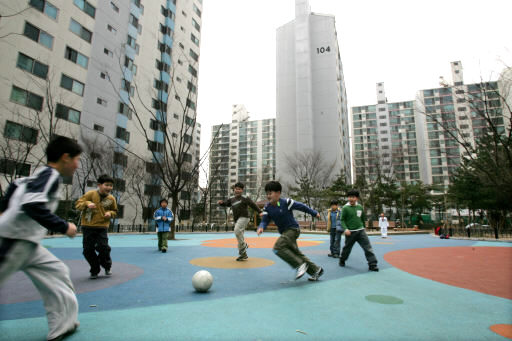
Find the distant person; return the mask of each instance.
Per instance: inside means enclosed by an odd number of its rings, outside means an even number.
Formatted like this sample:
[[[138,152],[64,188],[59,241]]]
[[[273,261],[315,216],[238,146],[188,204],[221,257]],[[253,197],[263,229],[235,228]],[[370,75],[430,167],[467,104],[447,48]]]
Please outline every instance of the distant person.
[[[78,304],[68,267],[39,243],[46,235],[48,230],[65,234],[71,238],[75,237],[78,228],[73,223],[64,221],[54,213],[59,203],[59,185],[61,181],[61,176],[72,176],[79,165],[80,155],[83,149],[74,141],[65,137],[57,137],[50,142],[46,149],[47,165],[36,170],[32,176],[15,180],[8,188],[0,207],[0,284],[6,280],[10,275],[19,270],[23,271],[32,281],[42,297],[47,317],[49,331],[47,335],[48,340],[62,339],[66,335],[72,333],[78,328]]]
[[[374,253],[368,237],[366,233],[364,224],[365,218],[363,207],[359,204],[357,202],[359,198],[359,192],[356,190],[351,190],[347,193],[348,197],[348,203],[342,207],[342,222],[345,228],[345,235],[346,237],[345,242],[339,262],[339,266],[343,267],[351,252],[353,245],[357,242],[364,251],[369,267],[369,271],[379,271],[377,264],[377,259]]]
[[[111,249],[108,243],[108,236],[107,231],[111,221],[117,214],[117,206],[115,197],[110,194],[113,189],[114,179],[107,175],[101,175],[98,179],[98,189],[87,192],[76,202],[76,209],[83,211],[81,221],[83,236],[83,254],[90,266],[90,279],[96,279],[100,271],[100,266],[104,268],[106,276],[112,276],[112,262],[110,254]]]
[[[233,214],[234,224],[235,222],[234,232],[238,242],[239,257],[235,261],[244,261],[248,259],[247,251],[248,245],[244,238],[244,232],[249,222],[249,216],[248,207],[250,207],[259,214],[262,213],[260,209],[250,198],[243,196],[244,184],[238,181],[233,188],[234,196],[226,200],[219,200],[218,205],[226,207],[231,207]]]
[[[382,239],[383,238],[387,238],[387,232],[389,224],[387,219],[384,214],[382,212],[379,218],[379,225]]]
[[[171,230],[170,226],[174,218],[173,212],[168,208],[168,202],[165,198],[160,201],[160,208],[154,212],[154,219],[156,224],[158,240],[158,250],[163,253],[167,253],[168,243],[168,235]]]
[[[261,222],[257,230],[258,237],[272,220],[276,225],[281,235],[274,245],[273,249],[275,254],[296,270],[295,280],[300,278],[307,272],[310,276],[309,280],[316,281],[323,275],[324,269],[311,261],[298,249],[297,240],[300,234],[300,229],[298,224],[293,215],[293,210],[298,210],[319,218],[320,214],[316,211],[301,203],[288,198],[288,199],[281,198],[282,185],[276,181],[272,181],[266,184],[265,189],[269,202],[265,206],[263,210]]]
[[[341,238],[343,231],[341,220],[341,208],[339,208],[337,199],[330,202],[330,207],[327,213],[327,230],[330,234],[330,254],[329,252],[328,257],[339,258],[341,249]]]

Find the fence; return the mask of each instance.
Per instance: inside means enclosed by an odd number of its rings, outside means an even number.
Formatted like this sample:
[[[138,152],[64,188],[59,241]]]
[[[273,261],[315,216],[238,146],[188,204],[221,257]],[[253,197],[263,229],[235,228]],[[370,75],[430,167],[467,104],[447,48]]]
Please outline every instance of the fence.
[[[468,229],[462,226],[450,226],[444,229],[450,236],[459,237],[465,237],[479,239],[479,238],[486,239],[494,239],[496,238],[494,229],[490,227],[479,226]],[[512,229],[508,228],[498,232],[498,239],[502,239],[504,238],[508,239],[512,238]]]

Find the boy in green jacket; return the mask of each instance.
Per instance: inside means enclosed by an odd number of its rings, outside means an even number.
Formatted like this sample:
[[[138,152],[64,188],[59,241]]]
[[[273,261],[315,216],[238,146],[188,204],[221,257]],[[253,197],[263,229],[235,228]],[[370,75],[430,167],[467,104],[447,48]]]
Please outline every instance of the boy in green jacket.
[[[359,197],[359,192],[356,190],[351,190],[347,193],[348,199],[348,203],[343,207],[341,219],[342,223],[345,228],[345,235],[346,237],[344,246],[340,257],[339,264],[341,267],[345,267],[345,262],[348,258],[355,242],[358,242],[363,249],[369,266],[369,271],[379,271],[377,264],[377,259],[374,253],[364,227],[365,216],[363,208],[357,201]]]

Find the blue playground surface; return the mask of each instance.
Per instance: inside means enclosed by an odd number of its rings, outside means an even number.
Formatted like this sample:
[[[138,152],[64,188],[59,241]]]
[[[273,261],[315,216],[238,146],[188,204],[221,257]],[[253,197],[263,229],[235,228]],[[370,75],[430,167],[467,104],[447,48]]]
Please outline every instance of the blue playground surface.
[[[237,251],[235,244],[231,247],[215,247],[203,245],[204,241],[234,239],[233,233],[179,234],[170,242],[167,254],[158,252],[156,234],[109,236],[113,262],[113,277],[100,276],[97,280],[88,280],[88,266],[82,255],[82,238],[47,238],[41,243],[69,266],[80,306],[80,329],[65,340],[465,340],[508,340],[490,329],[494,325],[512,325],[512,303],[510,299],[450,285],[414,275],[394,267],[383,258],[385,254],[393,251],[426,248],[461,247],[511,247],[512,243],[463,240],[441,240],[430,235],[392,235],[385,240],[373,235],[370,240],[379,261],[380,273],[369,272],[362,248],[355,245],[345,268],[338,267],[338,259],[328,258],[329,236],[319,234],[302,234],[300,240],[316,242],[299,248],[313,261],[324,268],[325,273],[318,282],[307,281],[307,276],[294,281],[295,271],[275,255],[270,248],[249,247],[249,262],[235,262]],[[14,275],[0,287],[0,340],[45,340],[47,325],[44,308],[36,290],[26,276],[21,272]],[[203,269],[208,270],[214,277],[213,287],[206,293],[195,293],[191,283],[192,274]],[[234,268],[197,266],[190,261],[212,257],[232,257]],[[246,267],[258,259],[269,260],[262,267]],[[279,237],[276,233],[265,233],[260,238]],[[247,232],[245,237],[256,238],[255,232]]]

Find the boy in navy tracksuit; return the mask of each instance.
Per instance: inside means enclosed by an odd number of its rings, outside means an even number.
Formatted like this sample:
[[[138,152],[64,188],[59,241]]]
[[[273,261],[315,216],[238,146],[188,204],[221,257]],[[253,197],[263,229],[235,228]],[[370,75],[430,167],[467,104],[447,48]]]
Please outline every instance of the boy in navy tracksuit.
[[[276,242],[273,249],[277,256],[284,260],[293,268],[297,270],[295,279],[301,278],[306,272],[312,276],[308,279],[315,282],[324,273],[323,269],[312,262],[298,249],[297,240],[300,234],[299,226],[293,216],[292,210],[298,210],[310,214],[315,217],[321,217],[318,212],[299,202],[289,199],[280,198],[282,187],[280,183],[276,181],[272,181],[266,184],[265,189],[269,202],[265,205],[262,215],[262,220],[257,230],[259,236],[272,220],[276,224],[281,235]]]
[[[59,187],[61,180],[61,176],[72,176],[79,165],[80,154],[83,149],[74,141],[65,137],[57,137],[48,144],[46,151],[48,165],[36,170],[32,176],[15,180],[9,187],[0,207],[0,284],[16,271],[22,271],[32,280],[42,297],[48,321],[49,331],[47,335],[47,340],[59,340],[68,334],[74,332],[79,325],[77,318],[78,314],[78,304],[68,267],[44,247],[40,243],[49,230],[62,233],[72,238],[76,235],[77,228],[74,223],[69,223],[54,214],[59,202]]]
[[[170,224],[174,219],[173,214],[171,210],[167,208],[168,204],[167,199],[163,199],[159,202],[161,207],[154,212],[154,217],[157,229],[158,241],[158,250],[162,252],[162,253],[166,253],[168,245],[167,243],[168,237],[170,230]]]

